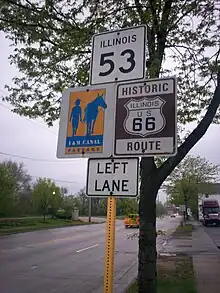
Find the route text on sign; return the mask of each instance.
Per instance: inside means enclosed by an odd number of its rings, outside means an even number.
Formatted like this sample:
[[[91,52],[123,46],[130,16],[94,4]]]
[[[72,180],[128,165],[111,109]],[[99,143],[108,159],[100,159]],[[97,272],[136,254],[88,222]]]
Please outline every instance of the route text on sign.
[[[87,189],[87,194],[91,196],[95,195],[102,196],[107,196],[112,195],[118,196],[122,195],[126,196],[136,196],[138,188],[138,158],[124,159],[126,158],[118,159],[112,159],[108,159],[94,160],[96,159],[89,160],[88,166]]]

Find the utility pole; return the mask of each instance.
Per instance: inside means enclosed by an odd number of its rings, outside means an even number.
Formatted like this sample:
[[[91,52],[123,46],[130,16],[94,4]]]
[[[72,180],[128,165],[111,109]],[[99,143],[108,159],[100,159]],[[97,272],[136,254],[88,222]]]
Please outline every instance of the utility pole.
[[[89,209],[88,207],[89,213],[89,222],[91,222],[91,218],[92,214],[91,216],[92,212],[92,199],[93,198],[89,197]]]
[[[188,199],[187,195],[184,195],[185,210],[185,217],[184,215],[185,222],[188,218]]]

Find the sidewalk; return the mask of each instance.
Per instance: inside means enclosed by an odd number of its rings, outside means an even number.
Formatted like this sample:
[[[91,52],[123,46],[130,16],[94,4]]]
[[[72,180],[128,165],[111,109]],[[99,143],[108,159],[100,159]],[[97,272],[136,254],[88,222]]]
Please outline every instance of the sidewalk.
[[[207,234],[202,226],[196,222],[191,222],[195,228],[192,233],[192,237],[187,236],[187,237],[176,238],[172,238],[169,242],[164,248],[162,254],[179,254],[184,253],[192,256],[193,260],[194,271],[196,280],[197,288],[197,293],[220,293],[220,251],[215,245],[212,240]]]

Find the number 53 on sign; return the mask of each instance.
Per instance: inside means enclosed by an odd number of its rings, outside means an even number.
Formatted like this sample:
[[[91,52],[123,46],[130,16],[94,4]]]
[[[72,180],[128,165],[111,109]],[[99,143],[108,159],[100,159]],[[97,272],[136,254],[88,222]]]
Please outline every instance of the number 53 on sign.
[[[92,54],[90,70],[90,84],[93,85],[131,80],[138,79],[143,79],[145,76],[146,35],[146,25],[134,27],[95,35],[94,34],[92,44]]]

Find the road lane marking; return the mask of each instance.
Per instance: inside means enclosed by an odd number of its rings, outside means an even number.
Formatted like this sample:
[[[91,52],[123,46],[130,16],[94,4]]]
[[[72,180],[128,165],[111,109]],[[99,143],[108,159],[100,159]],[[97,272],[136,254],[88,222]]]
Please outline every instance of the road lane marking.
[[[77,253],[82,252],[95,247],[99,246],[99,244],[95,244],[95,245],[90,246],[76,251]]]

